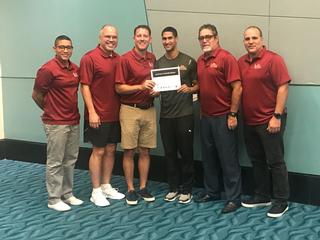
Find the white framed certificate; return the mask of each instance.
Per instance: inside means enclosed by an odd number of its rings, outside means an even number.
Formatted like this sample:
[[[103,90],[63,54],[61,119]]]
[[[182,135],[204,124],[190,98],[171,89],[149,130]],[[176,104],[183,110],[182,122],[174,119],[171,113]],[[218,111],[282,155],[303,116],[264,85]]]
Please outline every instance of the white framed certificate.
[[[158,92],[176,90],[180,88],[181,86],[180,71],[179,67],[174,67],[170,68],[165,68],[155,69],[151,70],[151,75],[152,79],[155,83],[155,88],[154,86],[153,90]]]

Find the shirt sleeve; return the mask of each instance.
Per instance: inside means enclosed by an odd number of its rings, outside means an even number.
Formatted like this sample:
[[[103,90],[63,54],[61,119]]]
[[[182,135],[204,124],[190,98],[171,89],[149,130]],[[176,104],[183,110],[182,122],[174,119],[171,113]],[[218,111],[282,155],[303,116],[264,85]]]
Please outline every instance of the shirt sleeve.
[[[43,93],[47,93],[50,88],[50,86],[54,79],[54,77],[52,73],[49,69],[45,67],[41,67],[38,71],[36,76],[34,85],[34,89]]]
[[[190,58],[191,62],[190,63],[190,70],[191,68],[190,73],[190,79],[192,79],[192,81],[195,80],[197,80],[197,64],[193,58]]]
[[[284,61],[281,56],[277,55],[276,55],[273,60],[270,68],[271,74],[273,81],[276,86],[280,86],[291,81],[287,68]]]
[[[117,84],[126,84],[126,79],[128,79],[128,70],[127,61],[122,57],[120,57],[120,59],[116,65],[116,69],[115,82]]]
[[[81,59],[80,64],[79,72],[80,82],[82,84],[91,85],[93,77],[94,71],[94,64],[90,56],[86,55]]]
[[[230,54],[228,54],[225,59],[226,60],[225,63],[224,70],[227,83],[231,83],[231,82],[240,80],[240,73],[238,64],[235,58]]]

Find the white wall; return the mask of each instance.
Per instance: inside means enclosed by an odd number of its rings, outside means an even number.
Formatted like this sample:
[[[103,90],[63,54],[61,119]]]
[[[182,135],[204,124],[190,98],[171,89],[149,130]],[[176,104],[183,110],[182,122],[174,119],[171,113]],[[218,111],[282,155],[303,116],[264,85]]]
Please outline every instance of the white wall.
[[[153,49],[158,58],[164,52],[161,43],[160,33],[165,26],[172,26],[176,27],[180,36],[180,49],[190,55],[197,59],[200,54],[199,44],[197,40],[198,29],[202,24],[209,23],[215,24],[219,33],[221,46],[229,51],[239,58],[245,51],[242,42],[243,37],[242,33],[247,26],[254,25],[260,26],[264,34],[265,43],[267,47],[283,56],[289,69],[290,75],[292,78],[292,83],[297,84],[320,85],[320,68],[314,63],[318,63],[318,57],[320,54],[320,49],[317,45],[320,41],[320,33],[319,29],[320,23],[320,0],[269,0],[265,1],[247,0],[238,1],[236,0],[200,0],[196,1],[190,0],[145,0],[149,23],[153,32]]]

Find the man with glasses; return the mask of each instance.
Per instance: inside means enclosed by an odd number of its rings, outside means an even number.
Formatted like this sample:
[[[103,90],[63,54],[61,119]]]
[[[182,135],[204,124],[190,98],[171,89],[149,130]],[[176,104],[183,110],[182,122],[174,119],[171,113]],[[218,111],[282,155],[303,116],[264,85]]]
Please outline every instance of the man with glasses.
[[[288,174],[284,157],[284,149],[283,136],[286,124],[286,102],[288,94],[288,86],[291,79],[283,59],[277,54],[266,49],[263,42],[262,32],[260,28],[256,26],[250,26],[244,32],[244,46],[248,52],[238,60],[243,84],[243,98],[242,103],[244,118],[244,135],[247,152],[252,162],[255,182],[254,196],[246,200],[242,201],[242,206],[250,208],[267,206],[271,206],[271,196],[273,199],[272,206],[268,211],[267,216],[275,218],[280,217],[288,210],[289,187]]]
[[[90,200],[97,206],[106,207],[111,203],[105,198],[116,199],[120,199],[124,198],[124,194],[120,193],[117,189],[113,188],[110,182],[115,159],[116,146],[120,139],[119,108],[120,107],[119,98],[114,89],[115,83],[115,67],[119,60],[119,55],[115,52],[118,42],[118,35],[117,30],[114,26],[106,25],[101,28],[99,35],[99,43],[97,47],[84,55],[81,60],[79,73],[80,73],[81,90],[85,104],[85,118],[84,139],[89,141],[93,144],[93,149],[89,161],[89,167],[93,189]]]
[[[198,59],[197,65],[200,98],[201,116],[200,124],[201,144],[201,149],[204,172],[204,181],[205,191],[199,194],[195,201],[198,202],[205,202],[220,199],[219,178],[221,172],[223,181],[226,198],[226,203],[221,213],[227,213],[235,211],[240,206],[241,186],[241,171],[238,159],[237,136],[237,127],[238,123],[237,116],[242,90],[239,71],[236,59],[228,52],[220,47],[218,33],[216,27],[210,24],[205,24],[200,27],[198,37],[203,54]]]
[[[116,72],[116,91],[120,94],[121,102],[120,112],[121,132],[121,145],[124,150],[123,157],[123,164],[124,172],[127,183],[128,191],[126,195],[126,201],[128,205],[137,205],[140,196],[147,202],[151,202],[155,201],[155,197],[147,190],[147,183],[150,161],[150,157],[149,153],[150,149],[156,147],[156,112],[153,103],[155,92],[152,90],[155,84],[151,79],[151,71],[154,67],[155,57],[152,53],[147,51],[148,47],[152,40],[150,27],[142,24],[134,28],[134,48],[122,56]],[[139,191],[135,190],[133,179],[134,177],[134,154],[137,149],[139,153],[138,166],[140,178],[139,181]]]
[[[32,97],[36,104],[44,111],[42,119],[47,139],[46,183],[48,195],[48,207],[57,211],[67,211],[71,209],[69,205],[80,205],[84,202],[73,195],[73,174],[75,163],[77,160],[79,149],[79,124],[78,97],[77,95],[79,82],[78,75],[78,67],[70,61],[73,50],[72,41],[68,36],[62,35],[56,38],[54,44],[55,57],[45,64],[38,70],[33,88]]]
[[[172,27],[165,27],[162,32],[162,43],[166,53],[156,62],[156,68],[180,67],[181,87],[177,90],[161,92],[160,130],[166,158],[167,178],[169,186],[169,190],[164,199],[166,201],[173,201],[179,197],[179,203],[185,204],[190,202],[192,198],[192,186],[194,178],[193,159],[193,138],[194,134],[193,103],[193,98],[192,94],[198,91],[196,62],[193,58],[179,51],[177,46],[178,42],[178,34],[176,29]],[[177,156],[179,152],[180,157]]]

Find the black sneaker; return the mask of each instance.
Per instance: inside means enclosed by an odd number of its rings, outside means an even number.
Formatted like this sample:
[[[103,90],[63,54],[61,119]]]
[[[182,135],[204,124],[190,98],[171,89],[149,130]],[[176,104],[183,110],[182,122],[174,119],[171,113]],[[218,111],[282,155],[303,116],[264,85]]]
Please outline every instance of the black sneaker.
[[[198,203],[203,203],[213,201],[219,200],[222,198],[218,195],[212,196],[207,193],[208,192],[202,191],[204,192],[201,192],[197,195],[196,196],[194,199],[195,202]]]
[[[127,192],[126,195],[126,201],[128,205],[137,205],[139,197],[139,196],[136,192],[135,190],[131,190]]]
[[[243,200],[241,203],[242,206],[248,208],[260,207],[269,206],[271,205],[271,203],[270,199],[260,198],[262,197],[257,196],[253,196],[253,197],[246,200]]]
[[[236,211],[241,205],[240,205],[239,201],[230,201],[226,203],[224,207],[221,211],[221,213],[228,213]]]
[[[144,189],[140,189],[139,194],[146,202],[151,202],[155,201],[155,197],[149,193],[148,189],[146,188],[142,188]]]
[[[273,204],[269,211],[268,210],[267,216],[272,218],[276,218],[280,217],[289,209],[288,204],[284,203],[285,204]]]

